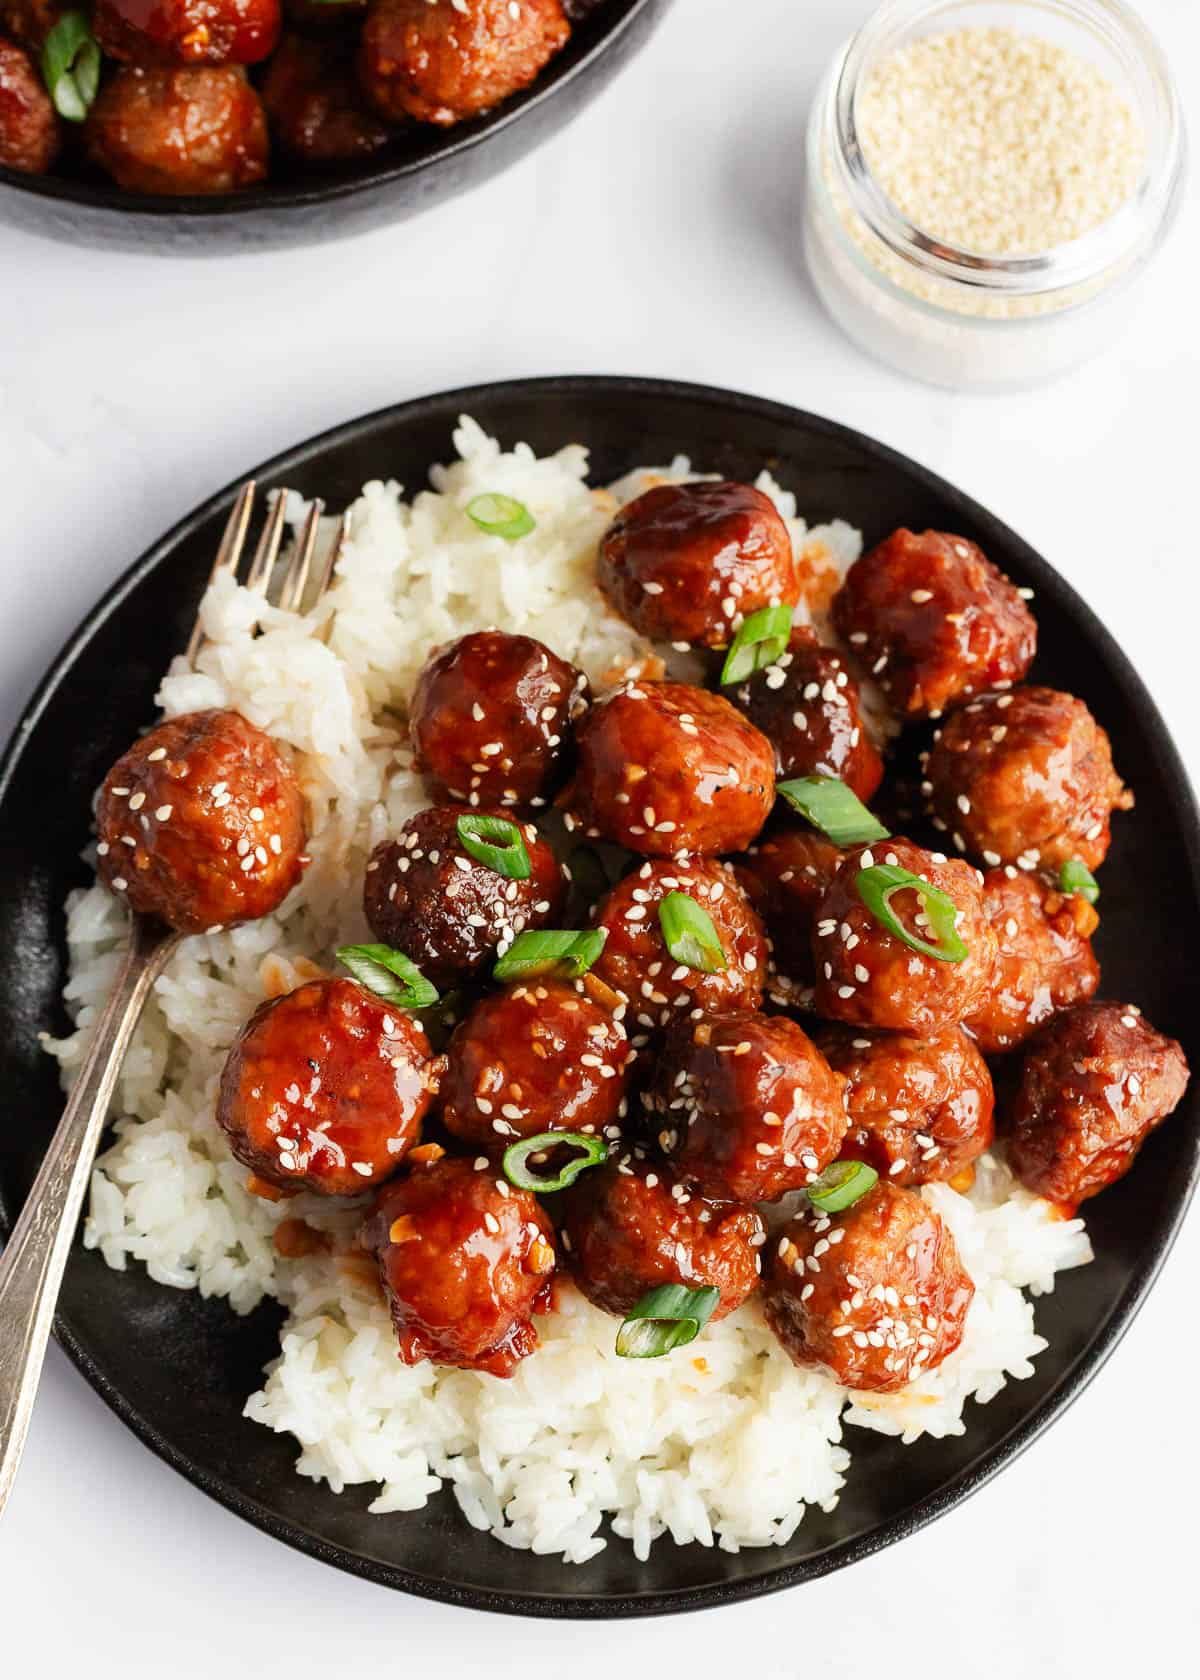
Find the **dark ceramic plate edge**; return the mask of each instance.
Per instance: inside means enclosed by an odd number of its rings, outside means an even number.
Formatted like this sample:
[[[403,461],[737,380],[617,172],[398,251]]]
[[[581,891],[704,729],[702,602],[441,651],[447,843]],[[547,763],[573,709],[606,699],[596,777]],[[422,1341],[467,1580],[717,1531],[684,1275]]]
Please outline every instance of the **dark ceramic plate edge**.
[[[1200,1154],[1196,1154],[1173,1219],[1158,1235],[1094,1339],[1033,1411],[974,1466],[916,1507],[847,1542],[754,1579],[670,1592],[583,1598],[462,1587],[388,1563],[353,1556],[282,1519],[271,1510],[203,1472],[146,1420],[100,1370],[71,1329],[56,1319],[55,1337],[92,1387],[141,1441],[201,1491],[256,1527],[307,1555],[368,1580],[440,1602],[500,1613],[550,1619],[597,1619],[678,1613],[762,1597],[865,1559],[937,1520],[987,1483],[1040,1437],[1092,1381],[1116,1348],[1162,1269],[1200,1182]],[[766,399],[686,382],[625,376],[568,375],[464,387],[393,405],[329,429],[271,458],[252,473],[261,484],[281,481],[293,465],[399,418],[457,414],[518,395],[577,398],[615,394],[686,402],[704,408],[750,413],[785,426],[801,424],[906,473],[964,509],[983,535],[1020,556],[1021,569],[1038,593],[1048,595],[1080,625],[1106,664],[1118,670],[1167,784],[1187,853],[1193,891],[1200,899],[1200,810],[1185,767],[1153,699],[1114,637],[1064,578],[1007,525],[931,470],[848,426]],[[25,709],[0,758],[0,802],[4,798],[25,742],[64,677],[64,666],[122,600],[190,533],[231,504],[242,480],[238,478],[177,523],[114,582],[65,641]],[[0,1206],[0,1235],[9,1232],[4,1210]]]

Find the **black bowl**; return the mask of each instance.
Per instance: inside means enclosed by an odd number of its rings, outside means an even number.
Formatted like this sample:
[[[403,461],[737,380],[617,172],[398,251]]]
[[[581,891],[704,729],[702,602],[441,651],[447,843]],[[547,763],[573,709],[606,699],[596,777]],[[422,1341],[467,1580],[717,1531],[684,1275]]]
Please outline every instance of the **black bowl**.
[[[1087,1207],[1096,1262],[1064,1276],[1036,1316],[1050,1343],[1030,1380],[1010,1384],[987,1407],[969,1406],[965,1436],[904,1447],[881,1436],[853,1430],[854,1464],[835,1512],[811,1510],[787,1547],[734,1554],[660,1541],[645,1565],[619,1540],[582,1568],[513,1551],[469,1528],[445,1492],[416,1515],[369,1517],[370,1489],[338,1496],[293,1474],[294,1446],[241,1418],[241,1406],[276,1347],[277,1309],[238,1319],[222,1304],[153,1285],[139,1268],[118,1274],[77,1246],[61,1300],[57,1335],[90,1382],[146,1443],[204,1490],[270,1534],[366,1578],[458,1604],[551,1617],[660,1613],[728,1602],[806,1581],[870,1554],[944,1513],[995,1474],[1059,1415],[1104,1362],[1140,1304],[1168,1250],[1195,1184],[1200,1146],[1200,1092],[1191,1092],[1173,1119],[1150,1139],[1129,1177]],[[575,438],[591,444],[597,481],[686,450],[700,467],[745,479],[768,463],[813,522],[844,514],[873,541],[900,523],[955,530],[976,541],[1035,596],[1042,638],[1036,676],[1082,695],[1111,733],[1117,762],[1137,790],[1137,813],[1117,821],[1113,851],[1104,869],[1100,951],[1107,995],[1135,1001],[1200,1064],[1200,850],[1196,808],[1182,766],[1150,697],[1112,638],[1044,560],[976,503],[903,457],[845,428],[779,405],[695,386],[611,378],[569,378],[480,387],[408,403],[329,432],[256,470],[260,483],[287,483],[340,507],[367,478],[394,476],[416,489],[432,461],[447,458],[454,419],[465,410],[509,444],[520,438],[545,452]],[[63,651],[17,730],[0,775],[0,943],[5,966],[0,1011],[0,1081],[8,1113],[21,1121],[0,1131],[0,1213],[14,1218],[62,1105],[52,1064],[37,1049],[38,1030],[62,1028],[63,894],[87,876],[77,856],[87,834],[90,795],[112,760],[150,717],[166,649],[183,643],[233,491],[228,489],[181,523],[122,578]]]
[[[235,249],[260,249],[339,238],[399,220],[484,181],[553,135],[587,104],[645,43],[670,0],[602,0],[574,25],[571,40],[529,90],[510,99],[495,112],[447,130],[417,124],[401,133],[383,156],[366,163],[303,171],[273,157],[271,179],[262,187],[235,194],[166,196],[125,192],[84,163],[72,163],[49,175],[31,176],[0,166],[0,218],[25,230],[85,245],[140,249],[160,245],[191,254],[220,254]]]

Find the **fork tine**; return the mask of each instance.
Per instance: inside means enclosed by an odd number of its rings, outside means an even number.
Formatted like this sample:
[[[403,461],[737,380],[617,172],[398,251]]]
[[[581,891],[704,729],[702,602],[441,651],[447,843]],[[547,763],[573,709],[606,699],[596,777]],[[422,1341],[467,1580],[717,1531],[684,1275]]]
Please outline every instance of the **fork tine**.
[[[290,558],[279,598],[279,606],[285,610],[298,612],[302,610],[313,555],[318,535],[320,519],[324,511],[324,501],[314,498],[299,538]]]
[[[289,491],[281,487],[274,495],[271,511],[258,543],[245,586],[250,591],[265,599],[280,549],[284,530]]]
[[[318,600],[330,586],[337,563],[340,558],[350,530],[350,510],[346,509],[341,518],[337,535],[331,546],[322,570],[317,593]]]
[[[208,580],[209,587],[221,573],[226,571],[235,573],[239,564],[249,524],[256,488],[255,480],[249,479],[240,489],[226,524]],[[184,654],[187,662],[192,665],[205,639],[198,615]]]

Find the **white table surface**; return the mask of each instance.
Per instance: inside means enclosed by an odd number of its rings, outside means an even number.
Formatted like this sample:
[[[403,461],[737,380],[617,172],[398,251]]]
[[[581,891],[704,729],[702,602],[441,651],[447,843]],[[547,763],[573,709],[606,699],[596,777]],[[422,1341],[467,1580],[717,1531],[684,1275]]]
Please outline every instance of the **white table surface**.
[[[1196,195],[1152,279],[1138,324],[1104,359],[1048,389],[1004,398],[953,396],[913,385],[862,357],[820,312],[797,256],[802,129],[816,73],[868,5],[853,0],[679,0],[646,52],[558,141],[481,189],[396,229],[308,251],[222,259],[94,254],[0,230],[0,477],[9,536],[0,564],[0,722],[6,730],[63,638],[113,576],[193,504],[256,461],[324,427],[397,400],[477,380],[559,372],[622,372],[702,380],[793,402],[862,428],[938,470],[1006,518],[1071,579],[1116,632],[1155,693],[1196,776],[1200,766],[1195,670],[1196,526],[1200,349],[1195,302],[1200,243]],[[795,1675],[815,1661],[832,1678],[870,1674],[894,1651],[936,1673],[1118,1676],[1156,1657],[1171,1676],[1190,1669],[1197,1623],[1193,1521],[1200,1485],[1190,1414],[1200,1382],[1193,1279],[1200,1268],[1200,1220],[1192,1219],[1146,1307],[1101,1375],[1051,1434],[957,1512],[886,1554],[794,1593],[688,1618],[584,1627],[496,1619],[397,1596],[289,1552],[209,1501],[146,1452],[52,1348],[21,1477],[0,1531],[0,1666],[5,1674],[86,1672],[89,1677],[325,1674],[334,1664],[404,1673],[426,1664],[515,1672],[714,1674],[748,1664],[764,1675]],[[1143,0],[1140,8],[1167,44],[1196,117],[1200,21],[1194,0]],[[1182,1428],[1150,1411],[1150,1394],[1171,1401]]]

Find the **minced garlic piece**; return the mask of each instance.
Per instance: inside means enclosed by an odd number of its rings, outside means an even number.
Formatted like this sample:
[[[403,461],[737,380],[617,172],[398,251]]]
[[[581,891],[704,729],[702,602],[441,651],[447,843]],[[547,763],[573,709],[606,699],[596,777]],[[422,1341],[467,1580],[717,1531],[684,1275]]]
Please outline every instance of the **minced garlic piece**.
[[[1079,237],[1108,218],[1134,193],[1145,159],[1145,138],[1133,111],[1106,76],[1083,57],[1038,37],[1008,29],[973,27],[927,35],[885,56],[864,80],[855,110],[864,157],[880,186],[908,220],[930,237],[982,255],[1007,256],[1044,251]]]

